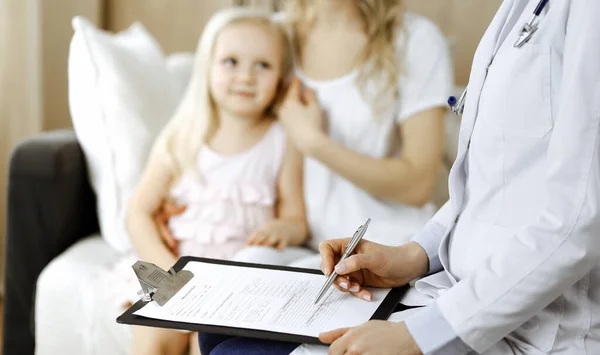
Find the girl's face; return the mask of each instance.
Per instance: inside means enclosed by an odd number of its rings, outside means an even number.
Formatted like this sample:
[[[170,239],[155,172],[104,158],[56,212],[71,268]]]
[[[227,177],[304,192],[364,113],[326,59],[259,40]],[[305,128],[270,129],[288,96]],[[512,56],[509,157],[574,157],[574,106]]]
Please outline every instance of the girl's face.
[[[242,116],[254,116],[263,114],[273,101],[277,92],[282,64],[282,52],[281,39],[276,29],[266,24],[247,21],[232,24],[223,29],[217,37],[210,70],[210,89],[211,95],[218,108]]]

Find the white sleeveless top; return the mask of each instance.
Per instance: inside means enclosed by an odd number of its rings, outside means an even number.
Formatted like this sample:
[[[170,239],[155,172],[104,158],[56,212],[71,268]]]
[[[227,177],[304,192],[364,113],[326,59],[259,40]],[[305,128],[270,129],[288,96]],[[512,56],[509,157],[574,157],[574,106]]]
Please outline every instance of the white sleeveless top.
[[[175,238],[180,241],[180,254],[227,259],[244,246],[248,236],[275,216],[274,205],[276,198],[277,181],[286,149],[286,135],[280,123],[274,122],[259,142],[244,152],[232,155],[222,155],[205,146],[200,150],[197,160],[197,176],[191,173],[185,173],[169,192],[177,204],[187,204],[185,212],[169,219],[169,227]]]

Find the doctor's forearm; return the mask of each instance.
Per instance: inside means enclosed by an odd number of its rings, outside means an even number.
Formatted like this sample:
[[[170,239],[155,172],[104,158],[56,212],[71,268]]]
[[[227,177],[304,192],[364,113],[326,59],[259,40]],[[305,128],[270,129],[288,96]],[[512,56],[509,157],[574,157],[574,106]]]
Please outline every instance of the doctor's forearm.
[[[448,322],[443,316],[435,303],[432,303],[418,313],[406,319],[405,324],[409,332],[418,346],[422,353],[427,354],[435,352],[447,355],[463,355],[472,351],[457,335]]]
[[[328,166],[331,170],[345,178],[374,197],[379,199],[407,204],[413,206],[420,207],[429,202],[432,196],[438,172],[415,167],[401,158],[374,158],[362,155],[332,140],[328,137],[323,137],[311,150],[308,155]]]
[[[447,229],[447,227],[434,218],[428,222],[426,226],[411,239],[411,240],[419,245],[424,251],[428,259],[428,264],[426,273],[434,273],[442,270],[443,268],[439,256],[439,248],[442,240]]]

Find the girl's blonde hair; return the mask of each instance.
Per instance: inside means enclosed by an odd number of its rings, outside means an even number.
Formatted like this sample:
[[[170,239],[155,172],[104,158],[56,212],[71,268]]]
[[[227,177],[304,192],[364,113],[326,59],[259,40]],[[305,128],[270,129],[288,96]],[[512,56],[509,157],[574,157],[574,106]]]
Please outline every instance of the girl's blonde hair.
[[[282,51],[280,80],[276,96],[268,109],[272,109],[273,105],[282,99],[284,84],[291,75],[293,67],[293,62],[291,46],[284,29],[271,19],[272,14],[263,10],[241,7],[234,7],[221,10],[214,14],[205,26],[198,44],[195,56],[192,77],[183,98],[171,119],[159,135],[153,147],[153,154],[159,154],[165,157],[176,173],[180,175],[187,170],[195,171],[197,155],[201,147],[218,126],[215,103],[210,92],[210,68],[213,60],[215,43],[220,32],[228,26],[240,22],[252,22],[269,25],[278,31],[281,39]]]
[[[398,79],[402,70],[402,49],[396,46],[398,34],[402,32],[405,9],[402,0],[345,0],[349,1],[355,1],[362,16],[367,37],[367,45],[360,58],[356,58],[361,69],[357,78],[357,83],[364,98],[371,103],[377,114],[383,112],[394,102],[398,95]],[[284,0],[285,21],[294,35],[294,46],[297,54],[301,45],[314,22],[316,9],[312,6],[313,0]],[[374,92],[368,93],[367,88],[371,82],[378,83]]]

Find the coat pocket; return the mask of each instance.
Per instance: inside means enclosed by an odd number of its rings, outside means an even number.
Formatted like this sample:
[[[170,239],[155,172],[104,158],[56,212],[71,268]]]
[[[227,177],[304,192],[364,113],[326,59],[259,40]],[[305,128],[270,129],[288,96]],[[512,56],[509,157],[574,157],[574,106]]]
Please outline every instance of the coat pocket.
[[[544,45],[528,44],[520,48],[515,48],[511,46],[500,51],[490,67],[486,81],[486,90],[489,90],[488,110],[485,118],[491,126],[498,130],[503,134],[540,138],[548,134],[553,127],[551,89],[551,62],[550,47]]]

